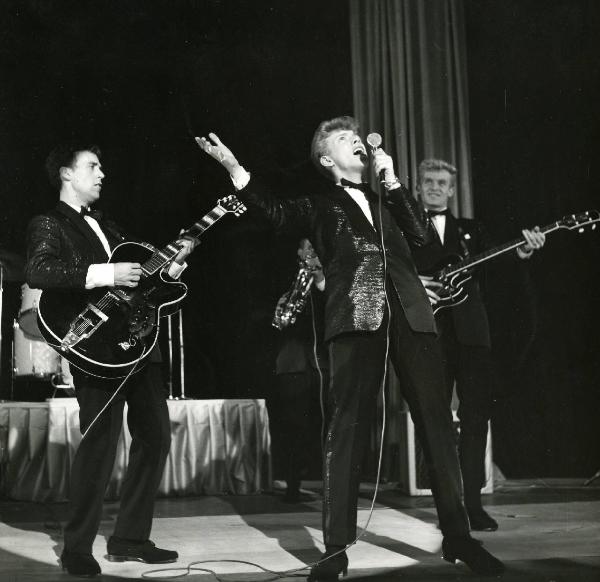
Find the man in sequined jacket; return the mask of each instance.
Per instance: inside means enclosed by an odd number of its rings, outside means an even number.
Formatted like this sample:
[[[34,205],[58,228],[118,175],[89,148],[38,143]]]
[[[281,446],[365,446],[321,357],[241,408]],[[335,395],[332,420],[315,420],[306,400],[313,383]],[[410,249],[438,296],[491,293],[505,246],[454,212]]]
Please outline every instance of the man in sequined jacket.
[[[445,395],[441,356],[433,315],[427,295],[415,269],[409,246],[425,245],[429,239],[422,209],[395,176],[392,159],[381,148],[373,152],[373,167],[378,176],[384,173],[385,201],[372,192],[361,180],[369,168],[369,158],[358,132],[358,124],[350,117],[341,117],[321,123],[312,138],[311,157],[316,166],[330,181],[328,193],[317,196],[286,200],[267,194],[243,168],[232,153],[215,134],[196,139],[200,147],[228,170],[241,198],[262,210],[276,227],[292,224],[304,230],[321,260],[326,281],[325,296],[325,339],[328,343],[331,375],[330,392],[332,411],[325,445],[323,527],[326,552],[312,569],[308,580],[335,580],[347,567],[346,548],[356,540],[357,502],[362,459],[367,443],[371,414],[384,378],[387,350],[402,384],[428,464],[442,533],[444,557],[450,561],[461,559],[480,574],[500,574],[504,566],[469,535],[469,526],[461,498],[460,470],[452,435],[452,417]]]
[[[81,433],[90,429],[81,441],[72,464],[69,494],[70,518],[64,529],[64,549],[61,556],[62,567],[74,576],[95,576],[102,570],[92,554],[92,547],[101,521],[104,495],[112,470],[123,419],[124,403],[128,404],[128,425],[132,438],[127,473],[122,487],[120,508],[114,532],[107,544],[108,559],[112,561],[136,560],[151,563],[174,562],[178,552],[156,548],[150,540],[154,502],[170,446],[170,425],[164,390],[156,357],[151,353],[148,365],[128,379],[116,398],[104,409],[120,382],[94,377],[71,367],[79,409]],[[99,160],[100,152],[96,146],[67,144],[56,148],[48,157],[46,167],[51,183],[60,189],[60,201],[55,208],[32,219],[28,228],[28,260],[26,268],[27,283],[33,288],[81,291],[98,287],[136,287],[140,279],[141,267],[139,263],[108,263],[112,248],[126,239],[118,227],[89,208],[99,199],[104,174]],[[185,258],[193,248],[190,241],[180,241],[183,247],[169,268],[168,274],[176,278],[183,271]]]

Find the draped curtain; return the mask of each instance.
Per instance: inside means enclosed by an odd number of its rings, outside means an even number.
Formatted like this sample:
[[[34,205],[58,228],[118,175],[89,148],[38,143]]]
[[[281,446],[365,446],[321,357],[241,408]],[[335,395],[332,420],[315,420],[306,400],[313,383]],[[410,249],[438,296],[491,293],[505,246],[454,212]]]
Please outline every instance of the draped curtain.
[[[415,188],[418,163],[425,158],[442,158],[458,167],[457,193],[451,203],[454,214],[471,217],[473,213],[471,182],[465,37],[465,28],[462,0],[350,0],[350,18],[354,111],[364,133],[377,132],[384,136],[383,148],[394,158],[399,178]]]

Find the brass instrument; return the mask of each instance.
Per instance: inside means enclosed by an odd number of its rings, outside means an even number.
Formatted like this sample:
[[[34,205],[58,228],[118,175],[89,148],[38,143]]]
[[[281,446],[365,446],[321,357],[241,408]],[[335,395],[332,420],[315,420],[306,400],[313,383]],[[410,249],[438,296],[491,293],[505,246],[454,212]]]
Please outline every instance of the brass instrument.
[[[306,261],[301,260],[299,269],[295,280],[291,288],[282,295],[277,304],[272,322],[272,325],[280,331],[294,324],[298,315],[304,310],[311,287],[314,280],[314,272],[315,268],[308,265]]]

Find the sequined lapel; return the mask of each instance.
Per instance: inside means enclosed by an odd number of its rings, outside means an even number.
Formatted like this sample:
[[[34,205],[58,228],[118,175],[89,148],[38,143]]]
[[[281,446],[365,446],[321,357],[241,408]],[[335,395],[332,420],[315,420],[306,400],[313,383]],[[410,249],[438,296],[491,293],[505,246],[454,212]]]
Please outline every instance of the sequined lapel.
[[[63,215],[70,225],[81,233],[88,241],[98,257],[102,257],[107,260],[108,256],[98,236],[81,215],[66,203],[59,201],[56,210]]]
[[[343,209],[354,231],[364,236],[373,242],[377,243],[379,239],[376,231],[374,227],[369,221],[362,210],[359,206],[346,191],[344,188],[335,185],[327,194],[330,198],[336,201]]]

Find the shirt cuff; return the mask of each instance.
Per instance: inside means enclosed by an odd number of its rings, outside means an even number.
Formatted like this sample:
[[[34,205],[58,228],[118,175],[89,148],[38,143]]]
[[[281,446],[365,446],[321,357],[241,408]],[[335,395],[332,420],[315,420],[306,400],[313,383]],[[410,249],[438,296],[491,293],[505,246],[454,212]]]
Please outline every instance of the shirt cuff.
[[[100,264],[93,264],[88,267],[86,278],[85,288],[90,289],[98,287],[114,287],[114,264],[110,263],[104,263]]]
[[[180,264],[173,260],[167,268],[167,273],[171,278],[175,279],[179,279],[182,273],[187,267],[187,263]]]
[[[527,259],[531,257],[533,253],[533,249],[532,249],[528,251],[523,250],[521,247],[517,247],[516,250],[519,257],[519,258],[523,259]]]
[[[235,188],[239,191],[246,187],[249,182],[251,177],[249,172],[247,172],[241,165],[235,175],[231,174],[230,177]]]
[[[315,283],[316,288],[320,291],[324,291],[326,283],[326,281],[324,277],[323,279],[318,282]]]

